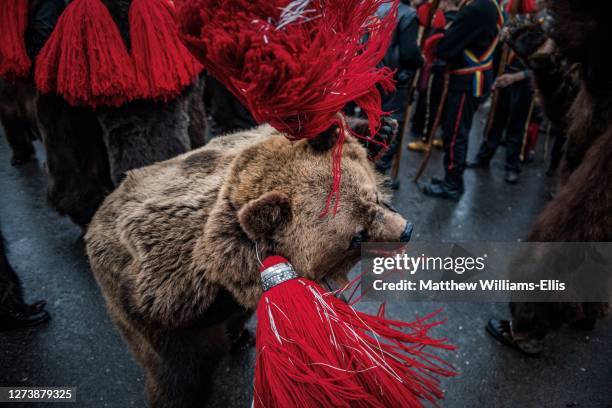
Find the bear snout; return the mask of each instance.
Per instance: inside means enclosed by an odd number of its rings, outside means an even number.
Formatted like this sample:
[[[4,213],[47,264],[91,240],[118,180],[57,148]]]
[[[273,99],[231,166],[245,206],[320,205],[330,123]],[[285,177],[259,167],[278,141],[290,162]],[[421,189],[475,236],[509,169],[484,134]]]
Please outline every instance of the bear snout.
[[[414,225],[410,222],[407,221],[404,230],[401,235],[400,238],[400,242],[405,243],[409,242],[411,238],[414,229]]]

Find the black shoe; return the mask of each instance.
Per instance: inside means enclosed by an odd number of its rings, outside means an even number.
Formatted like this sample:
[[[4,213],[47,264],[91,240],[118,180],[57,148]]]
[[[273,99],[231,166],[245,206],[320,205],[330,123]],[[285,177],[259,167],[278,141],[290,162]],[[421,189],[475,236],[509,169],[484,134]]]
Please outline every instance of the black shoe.
[[[519,173],[515,171],[507,171],[505,177],[505,181],[510,184],[514,184],[518,183],[519,179]]]
[[[50,320],[50,316],[47,311],[41,309],[35,312],[28,311],[24,312],[16,313],[10,315],[0,316],[0,331],[5,331],[9,330],[36,326]]]
[[[448,187],[445,183],[436,184],[432,183],[427,185],[423,189],[423,193],[429,196],[439,198],[447,199],[453,201],[458,201],[461,197],[462,193],[460,189]]]
[[[431,184],[442,184],[444,180],[441,178],[435,176],[431,178]]]
[[[486,327],[487,332],[500,343],[516,350],[530,357],[538,357],[542,352],[544,344],[543,340],[539,339],[518,339],[514,336],[511,323],[506,320],[490,319]]]
[[[473,169],[487,169],[490,167],[490,163],[477,159],[473,161],[468,161],[466,164],[466,168]]]

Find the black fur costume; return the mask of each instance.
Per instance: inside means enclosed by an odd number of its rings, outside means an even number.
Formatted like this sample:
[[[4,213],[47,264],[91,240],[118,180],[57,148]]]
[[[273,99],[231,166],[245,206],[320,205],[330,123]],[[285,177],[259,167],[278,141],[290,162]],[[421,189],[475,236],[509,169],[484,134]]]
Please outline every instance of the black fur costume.
[[[555,20],[550,36],[555,44],[553,52],[540,52],[537,47],[521,47],[520,40],[534,35],[535,28],[519,29],[514,34],[515,47],[530,64],[547,115],[554,125],[565,131],[568,137],[558,193],[539,216],[528,237],[530,241],[545,242],[598,242],[612,241],[612,114],[612,78],[609,73],[611,58],[607,46],[612,36],[612,27],[609,22],[608,2],[593,0],[555,0],[550,2],[550,8]],[[566,323],[576,323],[586,328],[592,327],[596,319],[606,312],[608,305],[600,303],[512,303],[511,308],[515,333],[541,339],[548,331]]]

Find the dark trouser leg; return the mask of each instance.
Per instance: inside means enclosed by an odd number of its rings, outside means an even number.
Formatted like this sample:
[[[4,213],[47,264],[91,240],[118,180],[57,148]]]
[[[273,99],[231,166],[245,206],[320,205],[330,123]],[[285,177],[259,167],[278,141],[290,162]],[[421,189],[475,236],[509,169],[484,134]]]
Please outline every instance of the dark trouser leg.
[[[474,115],[477,108],[477,101],[472,95],[470,90],[452,89],[452,83],[445,108],[444,119],[444,132],[443,136],[444,148],[445,183],[449,188],[454,189],[463,190],[463,173],[465,169],[466,157],[468,146],[468,139]]]
[[[26,307],[23,297],[23,292],[19,278],[9,263],[5,253],[3,238],[0,233],[0,320],[4,316],[10,315],[15,313],[19,313],[24,311]]]
[[[432,127],[436,117],[437,113],[440,108],[441,101],[444,90],[444,74],[435,72],[436,73],[432,73],[432,78],[431,85],[429,89],[428,109],[426,115],[426,131],[429,133]],[[433,135],[434,137],[437,135]]]
[[[510,101],[509,119],[506,130],[506,171],[520,172],[520,157],[522,148],[525,141],[527,123],[529,116],[532,99],[532,92],[528,80],[523,80],[509,87]]]
[[[75,224],[83,227],[87,225],[106,196],[112,189],[106,149],[103,143],[101,129],[94,112],[88,109],[73,107],[60,97],[53,95],[44,95],[39,98],[38,103],[39,117],[44,130],[43,143],[46,154],[46,165],[49,177],[48,181],[47,194],[49,202],[59,213],[68,215]]]
[[[36,302],[31,305],[26,304],[24,300],[23,290],[19,278],[9,263],[6,256],[2,234],[0,233],[0,331],[24,327],[32,327],[45,322],[49,319],[49,314],[44,310],[45,302],[41,301]]]
[[[419,92],[416,100],[416,104],[414,114],[412,118],[411,132],[414,137],[420,137],[425,135],[425,126],[427,110],[427,100],[429,97],[429,89],[425,89],[420,91]]]
[[[511,92],[507,89],[500,89],[491,126],[488,134],[484,138],[481,144],[476,160],[482,163],[489,163],[495,154],[498,148],[506,127],[508,123],[508,119],[511,107]]]

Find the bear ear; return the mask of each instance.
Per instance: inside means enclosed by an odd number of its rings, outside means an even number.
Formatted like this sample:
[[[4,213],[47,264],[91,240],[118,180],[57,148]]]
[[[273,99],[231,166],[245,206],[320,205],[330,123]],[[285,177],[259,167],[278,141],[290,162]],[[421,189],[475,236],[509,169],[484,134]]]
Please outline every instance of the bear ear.
[[[340,129],[338,125],[333,125],[325,131],[321,133],[314,138],[308,140],[309,145],[317,152],[325,152],[332,148],[336,143],[339,137]]]
[[[255,241],[270,238],[280,226],[289,221],[290,217],[290,202],[289,198],[286,194],[276,191],[272,191],[264,194],[258,198],[250,201],[239,210],[238,214],[238,218],[240,225],[249,238]]]

